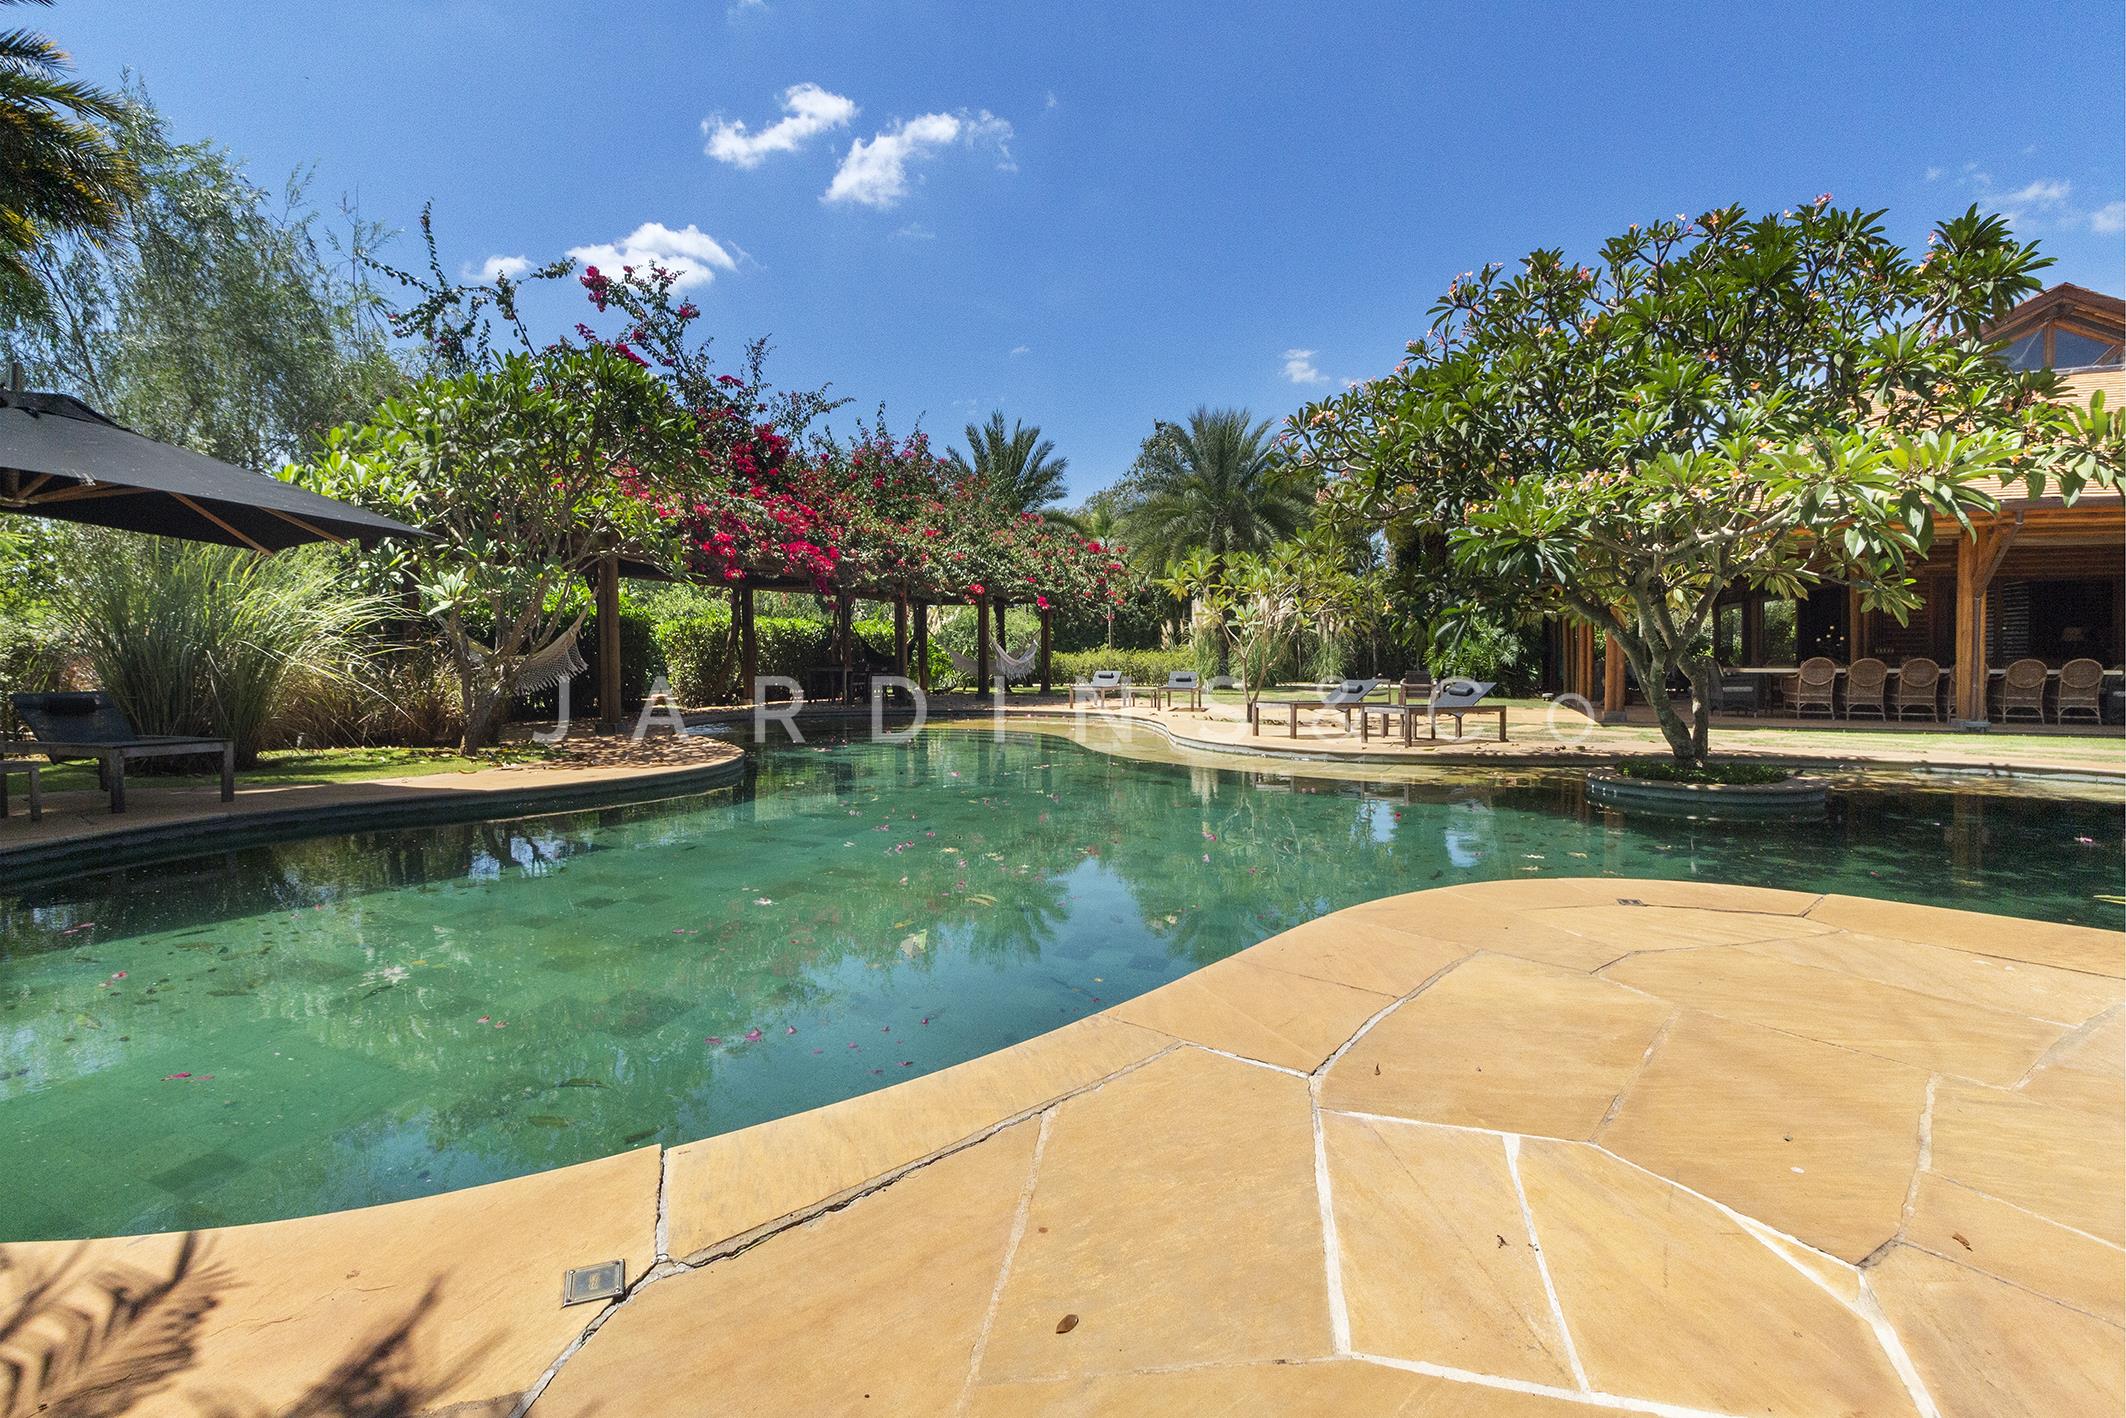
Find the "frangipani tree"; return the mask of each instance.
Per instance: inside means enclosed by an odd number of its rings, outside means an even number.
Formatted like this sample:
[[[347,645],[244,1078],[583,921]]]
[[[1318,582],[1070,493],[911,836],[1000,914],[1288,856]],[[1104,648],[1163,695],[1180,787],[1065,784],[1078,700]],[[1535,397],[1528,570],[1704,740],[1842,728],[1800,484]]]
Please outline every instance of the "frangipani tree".
[[[693,420],[673,402],[666,386],[610,350],[598,346],[504,356],[488,368],[430,377],[384,405],[367,424],[332,431],[318,457],[287,475],[318,491],[399,517],[431,535],[362,553],[371,584],[408,586],[422,612],[439,626],[458,679],[464,718],[461,747],[468,753],[492,741],[528,661],[552,648],[584,617],[583,570],[596,555],[618,545],[664,559],[676,570],[681,561],[656,504],[686,502]]]
[[[1677,759],[1694,765],[1706,757],[1715,665],[1693,649],[1722,591],[1741,584],[1792,597],[1826,581],[1857,587],[1865,604],[1901,618],[1916,602],[1908,572],[1941,526],[1964,526],[1996,505],[1985,480],[2009,476],[2074,497],[2087,482],[2115,479],[2122,447],[2117,414],[2055,403],[2052,375],[2007,371],[1980,334],[1984,324],[2036,289],[2044,258],[1976,209],[1941,225],[1916,261],[1885,236],[1878,212],[1836,210],[1826,197],[1798,210],[1749,218],[1737,207],[1631,229],[1606,243],[1597,266],[1569,264],[1559,251],[1535,251],[1509,279],[1498,266],[1456,280],[1433,310],[1433,328],[1392,374],[1295,414],[1286,431],[1289,454],[1327,479],[1326,516],[1400,534],[1444,536],[1466,597],[1571,616],[1616,636]],[[1667,691],[1672,675],[1692,686],[1680,701]]]

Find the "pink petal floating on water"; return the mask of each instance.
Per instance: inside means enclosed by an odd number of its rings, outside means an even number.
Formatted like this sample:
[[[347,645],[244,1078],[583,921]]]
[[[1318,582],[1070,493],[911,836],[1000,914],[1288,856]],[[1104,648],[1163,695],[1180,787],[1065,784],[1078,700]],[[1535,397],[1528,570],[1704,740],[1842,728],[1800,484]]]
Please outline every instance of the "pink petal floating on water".
[[[705,1042],[711,1045],[719,1045],[723,1042],[721,1036],[707,1036]]]
[[[744,1037],[745,1042],[755,1042],[760,1041],[763,1036],[761,1031],[758,1027],[748,1030]]]
[[[794,1035],[798,1032],[795,1026],[786,1026],[786,1035]]]
[[[880,1075],[884,1072],[882,1068],[875,1068],[870,1071],[873,1076]]]
[[[499,1029],[506,1028],[506,1021],[496,1021],[493,1026],[494,1028]]]
[[[930,1021],[930,1018],[926,1016],[921,1021],[921,1025],[927,1026]]]
[[[490,1023],[491,1021],[490,1016],[484,1015],[479,1017],[477,1022],[486,1023]]]
[[[890,1033],[890,1026],[882,1026],[881,1032],[886,1032]]]
[[[182,1080],[189,1079],[192,1075],[188,1072],[180,1072],[166,1075],[164,1081]]]
[[[813,1055],[820,1055],[824,1052],[822,1048],[815,1048],[811,1051]]]
[[[912,1066],[912,1061],[904,1060],[898,1065],[904,1068]]]
[[[1211,860],[1209,854],[1202,854],[1202,862],[1207,863]]]
[[[2074,839],[2078,844],[2091,845],[2095,844],[2095,839],[2088,836],[2078,836]]]
[[[127,977],[127,971],[120,970],[114,973],[111,977],[113,979],[123,979]]]

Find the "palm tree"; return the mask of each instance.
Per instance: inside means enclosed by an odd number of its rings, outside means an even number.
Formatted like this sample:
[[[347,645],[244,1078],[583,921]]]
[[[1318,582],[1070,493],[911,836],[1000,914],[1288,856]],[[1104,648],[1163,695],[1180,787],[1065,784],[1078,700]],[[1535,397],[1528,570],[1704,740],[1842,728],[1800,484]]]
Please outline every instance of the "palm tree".
[[[123,117],[124,101],[101,89],[67,78],[72,59],[45,36],[23,29],[0,31],[0,280],[35,300],[37,289],[28,256],[54,235],[69,233],[95,237],[116,232],[140,186],[137,171],[108,126]],[[0,0],[0,4],[50,3],[46,0]]]
[[[1042,510],[1062,497],[1067,460],[1055,457],[1053,441],[1044,439],[1038,426],[1024,426],[1015,420],[1007,434],[1003,412],[993,412],[985,425],[968,424],[964,430],[969,452],[949,450],[945,463],[956,474],[978,480],[994,505],[1013,514]]]
[[[1136,497],[1123,515],[1122,528],[1140,565],[1160,568],[1198,551],[1211,558],[1214,570],[1233,554],[1260,551],[1293,534],[1308,507],[1305,493],[1278,477],[1269,420],[1255,422],[1248,410],[1197,408],[1184,426],[1160,423],[1145,442],[1131,476]],[[1226,670],[1224,640],[1220,637],[1220,672]]]

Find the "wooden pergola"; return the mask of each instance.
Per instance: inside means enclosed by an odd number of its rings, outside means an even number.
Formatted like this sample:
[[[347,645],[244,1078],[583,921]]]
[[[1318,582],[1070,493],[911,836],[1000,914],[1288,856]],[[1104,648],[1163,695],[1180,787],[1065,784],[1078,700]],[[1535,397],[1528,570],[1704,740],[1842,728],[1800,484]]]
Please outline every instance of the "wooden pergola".
[[[758,678],[756,596],[762,592],[789,592],[827,597],[834,602],[834,643],[845,676],[855,670],[854,606],[860,600],[890,603],[894,614],[894,673],[915,683],[926,693],[930,690],[929,609],[943,602],[934,591],[909,584],[869,582],[833,587],[823,594],[814,580],[772,573],[748,573],[741,581],[724,583],[732,596],[732,622],[737,636],[741,685],[749,695]],[[597,626],[599,727],[606,732],[617,727],[623,690],[619,636],[619,586],[622,579],[673,580],[662,568],[618,550],[602,554],[588,570],[594,586]],[[986,594],[974,601],[977,613],[976,684],[991,682],[991,631],[1009,605],[1035,604],[1036,591],[1029,587],[1022,595]],[[1052,606],[1039,607],[1038,677],[1042,692],[1052,689]]]

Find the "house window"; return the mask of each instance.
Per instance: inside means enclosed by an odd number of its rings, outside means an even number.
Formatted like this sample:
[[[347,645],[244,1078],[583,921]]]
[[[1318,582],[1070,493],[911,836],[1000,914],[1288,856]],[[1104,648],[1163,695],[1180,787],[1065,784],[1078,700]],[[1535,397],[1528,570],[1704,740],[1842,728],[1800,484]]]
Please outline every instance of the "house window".
[[[2121,344],[2116,339],[2108,342],[2074,330],[2055,328],[2052,332],[2053,342],[2052,367],[2060,369],[2078,369],[2102,366],[2117,366],[2121,359]]]

